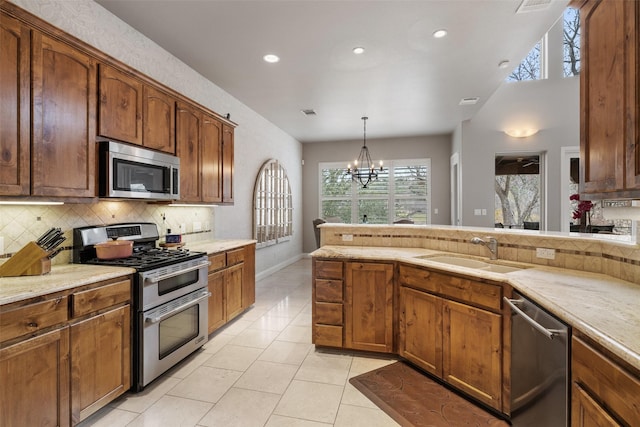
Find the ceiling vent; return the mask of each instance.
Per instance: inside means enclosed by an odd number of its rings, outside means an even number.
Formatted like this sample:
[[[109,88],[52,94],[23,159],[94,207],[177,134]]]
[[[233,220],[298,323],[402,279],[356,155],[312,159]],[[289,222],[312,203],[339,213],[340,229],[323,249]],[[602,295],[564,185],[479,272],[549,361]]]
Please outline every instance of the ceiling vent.
[[[460,102],[459,101],[459,105],[474,105],[479,101],[479,97],[470,97],[466,98],[462,98]]]
[[[316,111],[312,109],[302,109],[301,112],[306,116],[313,116],[317,115]]]
[[[522,2],[516,11],[517,14],[522,13],[532,12],[544,10],[548,8],[551,4],[551,0],[523,0]]]

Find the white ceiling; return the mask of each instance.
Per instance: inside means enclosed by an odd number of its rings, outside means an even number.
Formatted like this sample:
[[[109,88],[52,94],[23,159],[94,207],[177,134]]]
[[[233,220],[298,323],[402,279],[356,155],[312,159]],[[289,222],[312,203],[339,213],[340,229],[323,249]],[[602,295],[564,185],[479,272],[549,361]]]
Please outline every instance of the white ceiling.
[[[450,133],[459,122],[472,117],[531,48],[560,17],[568,0],[554,0],[542,10],[516,14],[522,0],[289,0],[96,0],[103,6],[210,80],[301,142],[358,139],[362,137],[362,115],[368,115],[367,138]],[[459,106],[460,99],[479,96],[480,100],[475,106]],[[278,54],[280,63],[268,64],[261,59],[267,53]],[[446,28],[449,34],[440,40],[431,36],[434,30]],[[365,53],[358,56],[351,53],[355,46],[365,47]],[[506,59],[512,63],[508,69],[498,69],[498,63]],[[314,109],[318,115],[304,116],[301,109]],[[545,3],[550,0],[525,0],[531,3]]]

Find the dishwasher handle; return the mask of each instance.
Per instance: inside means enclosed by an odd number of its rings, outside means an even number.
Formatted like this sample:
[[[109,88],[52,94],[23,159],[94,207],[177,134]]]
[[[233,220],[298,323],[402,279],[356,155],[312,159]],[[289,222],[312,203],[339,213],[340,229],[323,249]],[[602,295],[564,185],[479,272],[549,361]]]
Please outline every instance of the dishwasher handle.
[[[541,325],[533,319],[526,314],[517,304],[523,302],[523,300],[510,299],[506,297],[502,297],[505,301],[511,308],[514,312],[518,314],[534,328],[546,337],[551,340],[559,336],[566,334],[566,332],[562,330],[556,329],[548,329]]]

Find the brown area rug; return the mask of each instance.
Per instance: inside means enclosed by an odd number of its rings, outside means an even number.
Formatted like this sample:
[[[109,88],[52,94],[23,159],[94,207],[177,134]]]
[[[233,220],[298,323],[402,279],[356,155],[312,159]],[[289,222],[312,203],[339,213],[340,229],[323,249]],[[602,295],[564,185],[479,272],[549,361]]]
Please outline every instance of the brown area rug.
[[[510,426],[507,422],[489,413],[403,362],[397,362],[350,379],[350,383],[355,387],[397,422],[405,427],[416,427],[420,426],[439,427],[481,426],[499,427]]]

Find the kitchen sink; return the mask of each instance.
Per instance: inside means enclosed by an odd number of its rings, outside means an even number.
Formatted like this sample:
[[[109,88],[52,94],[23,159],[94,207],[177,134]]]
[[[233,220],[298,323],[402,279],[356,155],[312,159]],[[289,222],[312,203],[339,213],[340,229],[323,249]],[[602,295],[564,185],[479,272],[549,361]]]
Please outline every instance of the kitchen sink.
[[[506,273],[518,271],[529,267],[527,266],[516,266],[499,264],[494,261],[483,261],[467,257],[447,255],[425,255],[416,257],[417,258],[450,265],[499,273]]]

